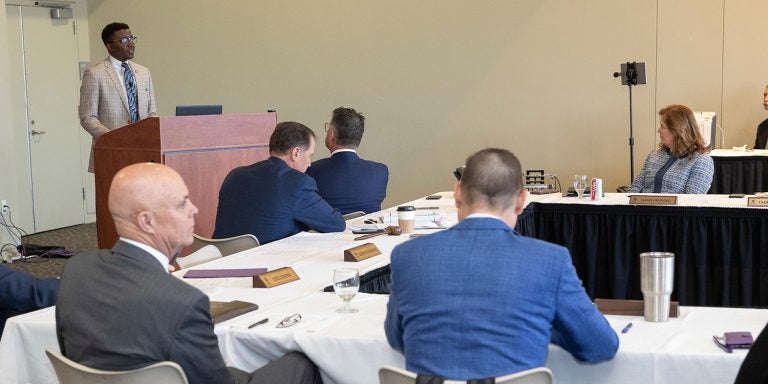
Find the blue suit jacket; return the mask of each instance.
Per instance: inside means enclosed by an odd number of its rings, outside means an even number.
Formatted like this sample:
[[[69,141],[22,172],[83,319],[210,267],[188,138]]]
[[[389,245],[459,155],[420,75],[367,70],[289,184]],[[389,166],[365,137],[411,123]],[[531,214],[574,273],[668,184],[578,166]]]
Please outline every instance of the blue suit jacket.
[[[276,157],[271,157],[266,160],[232,170],[225,179],[220,190],[214,238],[223,238],[245,234],[253,234],[263,244],[284,238],[305,230],[315,230],[319,232],[336,232],[345,230],[345,223],[341,213],[330,206],[318,193],[315,180],[301,172],[292,169],[282,160]]]
[[[27,273],[14,270],[0,264],[0,334],[1,336],[7,318],[17,314],[49,306],[54,305],[56,301],[59,284],[58,279],[37,279]]]
[[[550,341],[560,345],[580,361],[597,362],[611,359],[618,349],[618,338],[603,316],[595,308],[586,294],[572,264],[568,251],[563,247],[519,235],[500,220],[489,218],[470,218],[445,231],[407,241],[394,249],[391,258],[391,286],[385,328],[387,339],[392,347],[404,352],[407,370],[456,380],[495,377],[545,365]]]
[[[330,205],[339,210],[344,214],[357,211],[368,213],[380,211],[382,202],[386,196],[386,192],[388,180],[388,169],[386,165],[379,163],[362,159],[354,152],[343,151],[335,154],[328,158],[313,162],[307,173],[315,179],[320,194]]]

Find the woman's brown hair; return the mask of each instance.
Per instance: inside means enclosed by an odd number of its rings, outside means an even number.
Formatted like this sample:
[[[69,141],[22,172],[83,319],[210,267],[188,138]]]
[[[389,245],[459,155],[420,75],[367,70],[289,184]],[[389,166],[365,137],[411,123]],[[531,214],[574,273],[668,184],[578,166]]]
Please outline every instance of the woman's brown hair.
[[[708,152],[708,148],[704,143],[703,139],[700,133],[698,124],[691,109],[683,105],[670,105],[660,110],[659,113],[660,118],[666,128],[673,135],[674,148],[669,148],[676,158],[697,153],[704,153]],[[667,148],[665,145],[660,143],[659,148],[663,149]]]

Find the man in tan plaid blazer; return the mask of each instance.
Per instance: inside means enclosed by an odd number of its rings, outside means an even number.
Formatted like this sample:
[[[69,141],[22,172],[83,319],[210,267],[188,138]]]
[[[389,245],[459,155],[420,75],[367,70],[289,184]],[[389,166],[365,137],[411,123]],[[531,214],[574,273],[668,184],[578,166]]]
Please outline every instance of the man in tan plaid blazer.
[[[92,146],[101,135],[114,129],[130,124],[131,118],[124,79],[125,75],[121,63],[127,63],[131,70],[135,79],[139,119],[157,116],[153,86],[150,72],[147,68],[129,61],[134,55],[136,38],[132,35],[128,25],[123,23],[111,23],[104,28],[101,36],[110,56],[88,69],[84,73],[80,93],[79,115],[81,126],[93,136]],[[89,165],[89,172],[94,172],[93,152],[92,150]]]

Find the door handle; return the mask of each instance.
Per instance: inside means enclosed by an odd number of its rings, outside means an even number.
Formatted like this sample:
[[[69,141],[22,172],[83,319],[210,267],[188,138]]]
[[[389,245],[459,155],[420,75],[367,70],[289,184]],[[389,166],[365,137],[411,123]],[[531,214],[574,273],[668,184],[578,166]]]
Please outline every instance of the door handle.
[[[31,134],[34,135],[39,135],[46,134],[46,131],[43,131],[31,130]]]

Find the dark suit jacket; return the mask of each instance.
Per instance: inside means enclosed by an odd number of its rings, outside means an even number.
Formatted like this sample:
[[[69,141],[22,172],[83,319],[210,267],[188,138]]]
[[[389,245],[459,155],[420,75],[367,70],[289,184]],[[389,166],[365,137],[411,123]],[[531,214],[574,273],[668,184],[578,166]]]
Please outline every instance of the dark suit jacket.
[[[58,279],[37,279],[27,273],[14,270],[0,264],[0,335],[1,335],[7,318],[21,313],[49,306],[54,305],[56,300],[59,284]]]
[[[386,165],[379,163],[362,159],[354,152],[343,151],[335,154],[328,158],[313,162],[307,173],[315,179],[320,195],[333,207],[340,210],[342,214],[358,211],[369,213],[380,211],[382,202],[386,196],[386,192],[388,180],[388,169]]]
[[[494,218],[468,218],[448,230],[411,240],[397,246],[392,253],[390,295],[385,323],[386,336],[392,347],[405,353],[406,368],[411,371],[456,380],[495,377],[545,365],[550,341],[561,346],[580,361],[597,362],[611,359],[618,349],[618,337],[601,313],[597,311],[582,286],[567,250],[563,247],[518,235],[502,221]]]
[[[768,141],[768,118],[758,125],[756,135],[756,141],[753,149],[766,149],[766,144]]]
[[[77,255],[68,261],[63,272],[56,310],[56,323],[57,335],[62,353],[69,358],[90,367],[108,370],[125,370],[138,368],[162,361],[174,361],[182,367],[190,384],[230,383],[234,382],[222,358],[210,315],[208,297],[200,291],[167,273],[152,255],[132,245],[118,241],[112,250],[103,250]]]
[[[319,232],[339,232],[345,230],[345,223],[341,214],[327,203],[318,193],[314,179],[301,172],[292,169],[282,160],[276,157],[271,157],[266,160],[247,166],[236,168],[229,173],[223,182],[220,190],[214,238],[223,238],[245,234],[254,234],[262,244],[278,240],[306,230],[315,230]]]
[[[741,366],[734,384],[760,384],[768,383],[768,367],[766,364],[766,358],[768,355],[768,326],[766,326],[757,338],[750,349]]]

